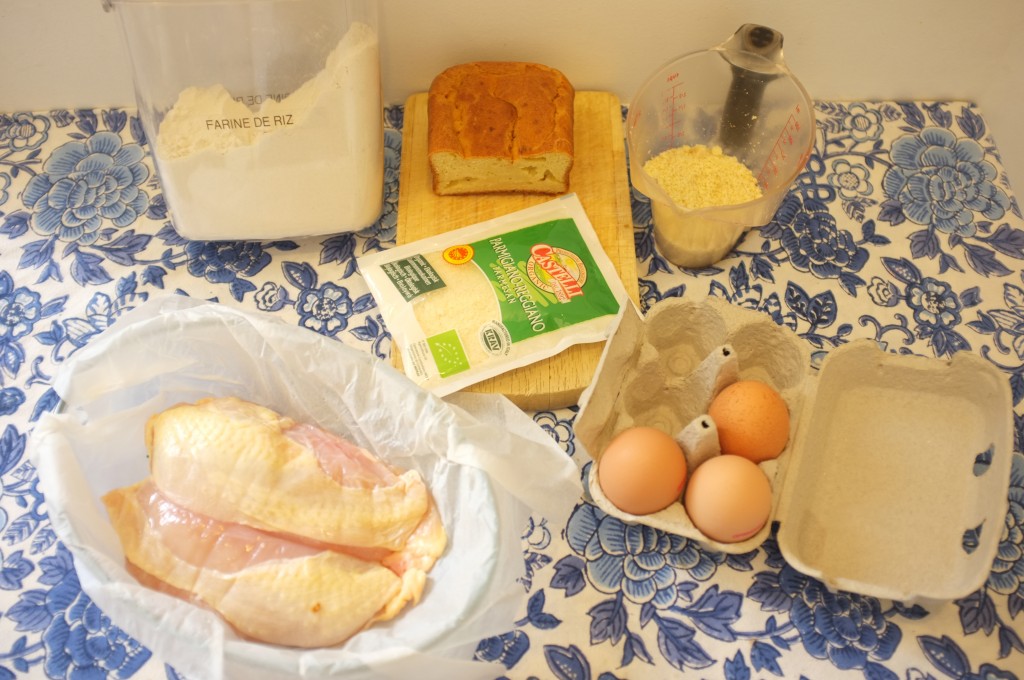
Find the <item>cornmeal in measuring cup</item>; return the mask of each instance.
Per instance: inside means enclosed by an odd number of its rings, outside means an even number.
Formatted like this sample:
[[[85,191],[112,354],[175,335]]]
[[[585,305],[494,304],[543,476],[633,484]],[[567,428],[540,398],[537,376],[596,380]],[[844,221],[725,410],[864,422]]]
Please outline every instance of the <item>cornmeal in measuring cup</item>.
[[[422,386],[442,396],[504,372],[550,357],[574,344],[602,341],[608,337],[627,294],[575,193],[545,203],[478,224],[360,258],[360,267],[402,358],[406,374]]]
[[[725,153],[720,146],[710,147],[698,144],[682,146],[666,150],[646,161],[643,168],[662,188],[675,203],[684,208],[695,209],[717,206],[734,205],[760,198],[762,194],[759,184],[750,169],[734,157]]]

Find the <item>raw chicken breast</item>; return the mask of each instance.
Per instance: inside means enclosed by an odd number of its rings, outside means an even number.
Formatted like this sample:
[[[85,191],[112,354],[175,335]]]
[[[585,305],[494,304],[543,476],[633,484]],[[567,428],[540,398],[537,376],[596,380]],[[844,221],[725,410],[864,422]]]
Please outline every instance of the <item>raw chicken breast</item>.
[[[221,614],[241,635],[260,641],[300,647],[334,646],[374,622],[391,619],[422,595],[428,573],[448,545],[438,509],[417,472],[398,472],[362,448],[317,427],[299,424],[270,410],[236,398],[219,398],[179,405],[154,416],[147,423],[146,440],[151,456],[151,477],[138,484],[110,492],[103,499],[123,547],[130,571],[142,584],[182,598],[198,601]]]
[[[147,425],[146,437],[153,480],[170,499],[201,514],[227,522],[247,524],[257,528],[345,546],[400,550],[426,515],[430,501],[428,492],[417,471],[407,471],[399,474],[364,449],[320,428],[299,424],[264,407],[231,397],[203,399],[194,404],[180,404],[152,417]]]
[[[159,581],[160,589],[183,596],[186,592],[220,614],[243,635],[255,640],[300,647],[318,647],[338,644],[374,621],[391,617],[422,591],[421,573],[415,576],[419,591],[390,568],[340,552],[321,549],[248,527],[214,520],[176,505],[163,495],[149,479],[136,485],[115,490],[102,497],[130,564]]]

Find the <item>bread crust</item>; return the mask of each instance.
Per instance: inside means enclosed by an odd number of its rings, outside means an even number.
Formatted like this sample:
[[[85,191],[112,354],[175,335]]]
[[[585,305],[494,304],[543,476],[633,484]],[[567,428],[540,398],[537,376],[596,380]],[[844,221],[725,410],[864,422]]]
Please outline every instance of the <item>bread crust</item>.
[[[553,193],[566,190],[574,152],[574,88],[564,74],[553,68],[538,63],[482,61],[465,63],[450,67],[435,77],[428,93],[428,150],[436,193],[472,193],[474,184],[469,184],[469,190],[446,190],[444,173],[450,173],[453,160],[516,164],[537,159],[543,162],[554,156],[560,157],[553,174],[549,170],[543,182],[539,178],[534,184],[510,177],[507,188],[501,188],[502,181],[491,178],[489,191],[538,191]]]

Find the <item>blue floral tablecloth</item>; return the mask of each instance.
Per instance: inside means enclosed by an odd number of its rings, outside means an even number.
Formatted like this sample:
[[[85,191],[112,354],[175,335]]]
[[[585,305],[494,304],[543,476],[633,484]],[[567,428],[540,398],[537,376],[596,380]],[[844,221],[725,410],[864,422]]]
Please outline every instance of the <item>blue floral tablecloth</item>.
[[[618,521],[581,499],[567,526],[551,526],[539,517],[522,532],[529,605],[506,635],[480,641],[476,658],[492,661],[495,678],[661,678],[683,675],[704,678],[1024,679],[1024,420],[1024,221],[981,111],[966,102],[818,102],[818,141],[808,164],[769,225],[748,235],[729,258],[709,270],[680,270],[655,252],[647,199],[633,192],[633,215],[643,307],[664,298],[717,296],[768,315],[823,352],[855,338],[873,338],[891,351],[945,357],[960,349],[980,354],[1005,372],[1014,393],[1016,440],[1009,501],[999,552],[985,587],[958,601],[924,607],[831,591],[787,565],[773,538],[748,554],[733,556],[704,551],[686,539]],[[95,606],[79,587],[72,557],[54,536],[25,446],[36,418],[58,402],[50,384],[63,361],[149,296],[177,293],[275,315],[386,359],[391,339],[356,265],[356,256],[394,244],[403,108],[386,109],[386,200],[381,220],[363,232],[296,241],[211,243],[184,240],[173,229],[139,121],[130,110],[68,110],[0,115],[0,678],[178,678],[173,659],[156,658]],[[588,462],[573,440],[574,408],[531,415],[582,467]]]

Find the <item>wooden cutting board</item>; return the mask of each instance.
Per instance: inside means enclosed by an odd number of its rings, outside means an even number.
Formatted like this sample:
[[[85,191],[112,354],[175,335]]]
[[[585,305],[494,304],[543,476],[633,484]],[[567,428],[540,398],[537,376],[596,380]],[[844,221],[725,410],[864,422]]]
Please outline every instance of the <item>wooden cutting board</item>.
[[[614,264],[631,299],[639,304],[635,248],[620,101],[614,94],[603,92],[576,92],[574,122],[575,161],[570,176],[570,190],[578,195],[602,245]],[[400,245],[490,219],[550,200],[553,196],[538,194],[486,194],[438,197],[434,192],[427,157],[427,93],[416,93],[405,103],[396,241]],[[550,358],[503,374],[468,387],[467,391],[503,394],[523,410],[546,410],[576,405],[582,391],[591,381],[604,347],[604,342],[573,346]],[[393,364],[401,368],[401,357],[396,347],[392,353]]]

